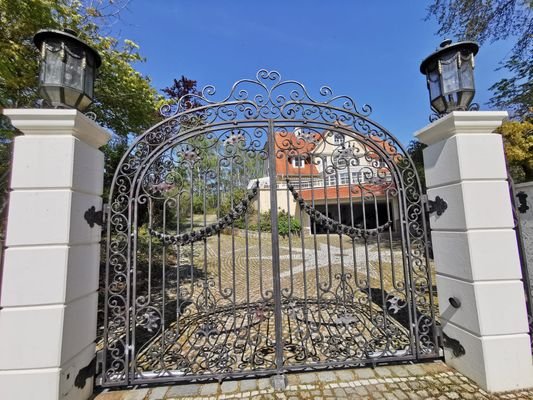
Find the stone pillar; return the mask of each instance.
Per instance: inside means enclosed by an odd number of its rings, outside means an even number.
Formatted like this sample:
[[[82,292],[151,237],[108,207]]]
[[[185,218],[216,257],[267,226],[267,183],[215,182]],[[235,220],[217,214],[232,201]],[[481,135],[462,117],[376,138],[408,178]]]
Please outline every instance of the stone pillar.
[[[102,208],[102,199],[104,155],[97,149],[108,142],[111,134],[76,110],[54,109],[7,109],[2,111],[23,134],[15,139],[7,229],[5,258],[0,301],[0,399],[85,400],[92,394],[92,378],[89,366],[95,355],[97,300],[101,227],[90,228],[84,217],[85,211],[94,205],[97,211]]]
[[[473,380],[488,391],[502,391],[533,387],[533,368],[523,285],[513,221],[502,140],[501,136],[493,133],[507,116],[507,112],[453,112],[415,133],[419,141],[428,145],[424,152],[425,173],[429,200],[435,200],[438,195],[448,204],[443,215],[431,214],[430,221],[436,271],[436,279],[442,327],[444,335],[446,363]],[[460,300],[460,308],[454,308],[450,303],[450,297]],[[450,346],[457,348],[455,356]]]

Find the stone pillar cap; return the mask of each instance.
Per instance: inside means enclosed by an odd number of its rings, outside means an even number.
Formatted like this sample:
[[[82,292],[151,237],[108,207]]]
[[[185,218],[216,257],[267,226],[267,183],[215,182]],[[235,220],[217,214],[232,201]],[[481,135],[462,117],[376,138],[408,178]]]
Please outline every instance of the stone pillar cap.
[[[497,128],[501,126],[502,121],[508,117],[507,111],[453,111],[442,118],[437,120],[418,131],[414,135],[419,141],[427,145],[430,145],[449,138],[457,134],[482,134],[493,133]]]
[[[98,148],[108,143],[112,136],[110,132],[77,110],[71,109],[4,109],[0,111],[11,120],[11,124],[25,135],[29,136],[36,135],[72,135],[93,147]]]

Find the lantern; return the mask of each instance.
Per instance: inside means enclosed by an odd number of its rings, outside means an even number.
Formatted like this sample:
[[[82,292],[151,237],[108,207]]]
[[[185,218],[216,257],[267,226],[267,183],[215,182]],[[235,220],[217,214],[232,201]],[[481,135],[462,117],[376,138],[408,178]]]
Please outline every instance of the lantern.
[[[474,56],[478,53],[479,47],[477,43],[469,41],[465,41],[452,44],[452,40],[445,40],[440,44],[440,48],[435,52],[429,56],[421,63],[420,68],[421,73],[426,75],[432,111],[433,110],[439,117],[452,111],[462,111],[469,110],[475,93],[474,80]]]
[[[34,37],[34,43],[40,51],[42,56],[39,75],[39,94],[54,107],[62,107],[73,108],[83,111],[92,103],[93,99],[95,77],[97,68],[101,65],[101,58],[95,50],[77,37],[75,32],[71,30],[62,31],[48,29],[50,30],[40,30]]]

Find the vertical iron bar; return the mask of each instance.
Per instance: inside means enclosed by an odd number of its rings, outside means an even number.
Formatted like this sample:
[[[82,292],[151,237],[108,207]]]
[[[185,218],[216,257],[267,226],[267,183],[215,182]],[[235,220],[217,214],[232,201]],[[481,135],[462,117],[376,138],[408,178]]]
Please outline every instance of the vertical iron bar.
[[[272,251],[272,272],[273,286],[275,325],[275,351],[276,369],[279,375],[282,373],[283,361],[283,349],[281,299],[280,281],[279,248],[278,216],[276,174],[275,134],[273,121],[269,118],[267,137],[269,149],[269,171],[270,193],[271,227]]]
[[[522,228],[518,211],[517,199],[513,180],[509,174],[508,182],[511,199],[511,201],[515,234],[517,239],[517,243],[522,275],[522,279],[524,287],[526,302],[526,308],[528,315],[528,320],[530,341],[533,345],[533,294],[531,284],[530,267],[528,264],[528,260],[526,252],[526,248],[522,234]]]

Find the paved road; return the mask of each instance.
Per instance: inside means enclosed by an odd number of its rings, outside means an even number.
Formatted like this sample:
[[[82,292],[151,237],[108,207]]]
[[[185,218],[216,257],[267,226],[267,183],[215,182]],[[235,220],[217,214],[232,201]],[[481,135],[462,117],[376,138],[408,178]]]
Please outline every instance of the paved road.
[[[386,366],[373,369],[367,368],[288,374],[288,386],[282,391],[275,391],[269,378],[234,381],[226,381],[221,384],[213,383],[169,386],[149,388],[139,388],[127,391],[110,391],[97,395],[94,400],[171,400],[178,399],[201,400],[258,399],[298,400],[303,399],[340,399],[431,400],[510,399],[533,399],[533,391],[525,391],[496,394],[486,393],[465,377],[449,368],[443,363],[439,361],[425,364]]]

